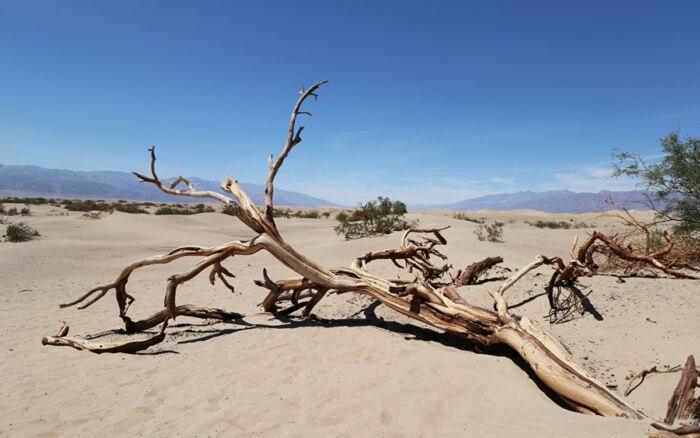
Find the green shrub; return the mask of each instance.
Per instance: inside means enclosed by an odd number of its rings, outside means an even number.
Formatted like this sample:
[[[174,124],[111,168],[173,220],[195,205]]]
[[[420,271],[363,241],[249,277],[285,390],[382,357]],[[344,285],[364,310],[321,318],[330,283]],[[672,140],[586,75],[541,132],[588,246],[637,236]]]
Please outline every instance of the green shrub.
[[[453,214],[453,218],[455,219],[462,220],[475,223],[480,224],[484,223],[484,219],[481,219],[473,218],[464,213],[460,212]]]
[[[320,217],[320,213],[316,210],[305,210],[307,211],[297,210],[293,215],[294,217],[299,218],[306,218],[317,219]]]
[[[273,208],[273,217],[276,218],[290,218],[292,215],[292,211],[289,209],[283,209]]]
[[[9,224],[6,229],[5,239],[10,242],[21,242],[28,241],[32,240],[37,237],[40,236],[39,232],[29,226],[25,223],[19,222],[21,223],[17,223]]]
[[[538,220],[534,222],[524,221],[529,225],[539,228],[560,229],[566,229],[589,228],[593,226],[582,222],[574,222],[572,218],[570,221],[548,221]]]
[[[503,242],[503,228],[505,224],[503,222],[495,221],[492,225],[488,225],[484,223],[480,223],[474,233],[479,241],[483,241],[486,240],[490,242]]]
[[[137,203],[128,203],[119,201],[121,202],[114,204],[113,205],[114,210],[124,213],[135,214],[150,214],[148,210],[147,210]]]
[[[350,212],[340,212],[336,215],[336,219],[339,223],[335,228],[336,233],[345,237],[345,239],[359,238],[374,235],[381,235],[410,228],[415,223],[410,223],[402,218],[406,212],[406,207],[404,203],[400,201],[396,201],[392,202],[389,198],[380,196],[376,201],[371,201]]]
[[[216,211],[213,207],[204,205],[200,203],[193,206],[184,206],[181,204],[177,204],[173,206],[165,206],[161,207],[156,210],[155,215],[192,215],[197,214],[214,212]]]
[[[41,197],[31,197],[23,198],[13,197],[4,198],[0,199],[0,202],[5,203],[18,203],[30,205],[39,205],[56,203],[57,201],[54,199],[49,199]]]
[[[538,228],[561,229],[571,229],[571,223],[564,221],[548,221],[538,220],[534,222],[525,222],[530,225]]]
[[[112,205],[103,201],[85,200],[63,200],[62,202],[63,206],[66,210],[73,211],[87,212],[92,211],[100,211],[107,212],[111,213],[114,209]]]
[[[646,163],[639,154],[630,152],[619,152],[614,153],[615,162],[613,176],[628,176],[641,179],[641,185],[652,194],[651,198],[662,205],[650,205],[661,217],[673,220],[674,230],[678,233],[696,237],[700,236],[700,137],[688,137],[684,140],[680,138],[679,132],[675,131],[660,140],[664,156],[656,163]]]
[[[236,207],[233,205],[226,205],[222,208],[221,213],[232,216],[236,216]]]

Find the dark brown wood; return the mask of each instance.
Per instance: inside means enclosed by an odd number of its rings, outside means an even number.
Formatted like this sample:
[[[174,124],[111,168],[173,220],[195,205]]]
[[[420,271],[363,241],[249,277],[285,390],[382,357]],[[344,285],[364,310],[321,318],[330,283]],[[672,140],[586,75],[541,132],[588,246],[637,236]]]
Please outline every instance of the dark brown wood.
[[[475,284],[479,277],[496,265],[503,262],[503,258],[499,256],[495,257],[489,257],[483,260],[473,263],[465,268],[463,272],[458,277],[454,284],[457,287]]]

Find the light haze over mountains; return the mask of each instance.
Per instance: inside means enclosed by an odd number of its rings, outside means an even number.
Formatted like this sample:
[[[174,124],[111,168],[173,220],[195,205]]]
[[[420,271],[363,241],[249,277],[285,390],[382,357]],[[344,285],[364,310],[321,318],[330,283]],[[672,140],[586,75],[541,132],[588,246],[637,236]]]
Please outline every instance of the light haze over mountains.
[[[127,172],[115,171],[77,171],[58,169],[49,169],[37,166],[0,165],[0,193],[4,196],[38,196],[68,198],[113,199],[124,199],[138,201],[177,202],[189,202],[201,200],[172,196],[161,192],[151,185],[142,183],[133,175]],[[494,210],[511,210],[528,209],[554,213],[575,213],[601,211],[612,209],[605,201],[610,195],[618,202],[640,201],[644,199],[644,191],[602,191],[597,193],[557,190],[540,192],[526,191],[488,195],[447,204],[421,205],[409,206],[414,210],[442,209],[468,211],[489,209]],[[275,189],[276,205],[307,207],[339,206],[333,202],[299,192]],[[256,203],[264,204],[264,185],[244,182],[240,184]],[[219,191],[219,182],[191,176],[192,181],[198,189]]]

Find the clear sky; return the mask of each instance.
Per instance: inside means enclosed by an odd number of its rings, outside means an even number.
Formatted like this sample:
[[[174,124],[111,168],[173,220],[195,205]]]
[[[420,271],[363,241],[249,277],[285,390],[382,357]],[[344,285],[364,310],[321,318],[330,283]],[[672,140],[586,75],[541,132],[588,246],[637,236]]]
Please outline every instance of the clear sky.
[[[659,153],[658,138],[679,127],[684,135],[700,136],[700,1],[500,1],[496,2],[262,1],[0,1],[0,6],[0,164],[28,164],[80,170],[145,170],[147,165],[146,147],[157,144],[163,175],[186,174],[219,180],[226,171],[241,181],[263,183],[267,170],[266,155],[279,152],[286,134],[289,112],[301,86],[327,77],[332,81],[308,107],[315,115],[305,121],[306,135],[281,172],[277,185],[348,205],[383,194],[412,203],[451,202],[488,193],[569,188],[575,191],[630,188],[631,182],[606,179],[612,148],[632,149],[652,158]]]

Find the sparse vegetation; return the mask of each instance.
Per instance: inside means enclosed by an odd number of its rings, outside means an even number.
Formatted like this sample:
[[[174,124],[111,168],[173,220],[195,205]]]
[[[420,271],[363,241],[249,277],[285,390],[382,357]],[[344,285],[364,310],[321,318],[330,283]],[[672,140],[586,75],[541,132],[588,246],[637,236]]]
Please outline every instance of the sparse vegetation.
[[[32,205],[56,204],[57,200],[52,198],[34,197],[8,197],[0,199],[0,203],[12,203]]]
[[[288,208],[273,208],[273,218],[306,218],[317,219],[321,217],[322,213],[315,209],[305,210],[300,210],[294,211]],[[330,213],[327,214],[323,213],[324,217],[329,217]]]
[[[462,212],[456,212],[458,213],[454,213],[452,217],[455,219],[471,222],[478,224],[483,224],[485,219],[481,218],[474,218]]]
[[[64,200],[60,202],[66,210],[83,212],[94,211],[112,212],[114,209],[113,205],[103,201],[85,200]]]
[[[0,214],[3,214],[9,216],[31,216],[31,212],[30,208],[26,207],[24,207],[18,210],[16,207],[8,208],[7,210],[1,203],[0,205]]]
[[[474,232],[475,235],[479,241],[485,241],[503,243],[503,228],[505,223],[498,221],[496,221],[488,226],[486,223],[481,222]]]
[[[142,205],[137,203],[126,203],[121,201],[118,203],[113,205],[114,209],[119,212],[133,214],[150,214],[149,211],[142,207]]]
[[[595,226],[581,222],[574,222],[572,218],[570,221],[554,221],[538,220],[534,222],[525,221],[525,223],[534,227],[540,228],[559,229],[567,229],[590,228]]]
[[[21,222],[19,223],[12,223],[7,226],[6,231],[4,236],[7,242],[23,242],[32,240],[35,238],[40,236],[39,232],[32,228],[25,223]]]
[[[232,205],[228,204],[230,205],[226,205],[222,208],[221,213],[232,216],[236,216],[236,207]]]
[[[155,215],[190,215],[215,212],[214,208],[201,203],[193,206],[183,206],[180,204],[173,206],[164,206],[159,208],[155,211]]]
[[[336,219],[339,223],[335,228],[336,233],[343,236],[347,239],[359,238],[374,235],[390,234],[391,232],[409,229],[413,224],[403,219],[406,209],[406,205],[400,201],[392,201],[387,197],[379,196],[376,201],[371,201],[363,205],[361,204],[359,208],[348,212],[342,211],[336,215]]]
[[[299,210],[294,213],[293,216],[299,218],[305,218],[316,219],[320,218],[320,214],[319,211],[314,209],[315,210],[304,210],[306,211]]]

